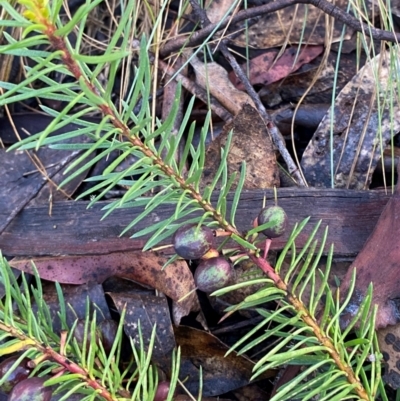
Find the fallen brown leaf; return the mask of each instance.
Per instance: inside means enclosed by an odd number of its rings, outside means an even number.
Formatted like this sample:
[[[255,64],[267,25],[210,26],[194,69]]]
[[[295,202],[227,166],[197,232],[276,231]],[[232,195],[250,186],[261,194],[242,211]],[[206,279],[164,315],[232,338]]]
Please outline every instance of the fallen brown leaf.
[[[272,50],[265,53],[252,59],[249,64],[249,80],[252,85],[258,84],[267,85],[280,80],[299,69],[303,64],[307,64],[318,56],[323,52],[323,46],[302,46],[300,52],[297,57],[298,47],[291,47],[286,49],[276,62],[275,61],[276,57],[278,56],[279,50]],[[244,90],[245,88],[238,77],[232,71],[229,75],[231,81],[239,90]],[[246,69],[246,64],[244,64],[242,69]]]
[[[96,255],[53,257],[47,257],[31,259],[14,259],[9,263],[13,267],[28,273],[32,273],[32,262],[34,262],[40,277],[47,280],[70,284],[82,284],[90,282],[102,283],[105,279],[114,276],[132,280],[152,287],[168,296],[176,303],[174,315],[175,324],[179,324],[180,317],[198,309],[198,300],[192,275],[186,262],[182,260],[177,260],[171,263],[164,269],[162,268],[168,259],[153,252],[116,252],[104,255]],[[194,291],[181,302],[176,302],[192,291]]]
[[[222,342],[216,337],[211,334],[204,331],[188,327],[180,326],[175,329],[175,337],[177,344],[181,349],[181,359],[180,378],[190,377],[184,384],[192,394],[197,394],[199,381],[199,368],[202,367],[203,389],[203,395],[208,396],[214,396],[228,392],[248,384],[254,364],[251,360],[242,355],[238,356],[234,351],[225,357],[229,347]],[[263,376],[264,379],[275,375],[275,371],[267,371]]]
[[[229,79],[227,71],[221,66],[215,62],[203,63],[195,57],[191,58],[190,63],[194,69],[196,74],[196,81],[198,85],[207,90],[231,113],[234,115],[238,114],[244,104],[250,104],[254,106],[254,104],[248,94],[234,87],[234,86]]]
[[[204,9],[206,10],[207,16],[211,23],[216,23],[222,20],[224,16],[229,9],[235,1],[236,0],[207,0]]]
[[[107,293],[112,299],[119,313],[126,309],[126,313],[124,321],[124,331],[132,340],[135,345],[139,348],[142,343],[147,352],[147,350],[150,342],[152,331],[156,325],[156,334],[152,354],[153,361],[167,373],[171,368],[171,362],[172,352],[176,345],[167,300],[165,296],[157,296],[153,294],[139,293]]]

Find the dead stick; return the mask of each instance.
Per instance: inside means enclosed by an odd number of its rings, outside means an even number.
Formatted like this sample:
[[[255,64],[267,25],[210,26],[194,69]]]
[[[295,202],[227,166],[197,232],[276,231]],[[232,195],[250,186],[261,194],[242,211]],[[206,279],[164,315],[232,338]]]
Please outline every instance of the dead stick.
[[[306,186],[298,168],[287,149],[285,141],[278,128],[265,108],[259,96],[254,89],[246,75],[236,60],[229,51],[226,45],[226,39],[219,42],[218,47],[224,56],[229,62],[238,78],[241,80],[244,85],[247,92],[255,104],[260,115],[263,120],[269,134],[271,135],[273,142],[282,156],[287,165],[290,174],[297,182],[298,186]],[[195,15],[203,25],[210,25],[211,23],[204,9],[203,10],[195,0],[190,0],[190,3],[193,9]]]
[[[391,32],[371,27],[367,23],[362,23],[354,17],[350,15],[340,8],[332,4],[326,0],[278,0],[264,5],[243,10],[239,12],[234,16],[228,16],[225,20],[208,25],[196,32],[191,33],[190,38],[186,37],[175,38],[162,47],[159,55],[164,58],[175,52],[180,50],[182,46],[191,47],[201,44],[213,31],[217,32],[225,28],[228,24],[232,25],[250,18],[268,14],[288,7],[297,4],[310,4],[320,9],[327,14],[349,26],[358,32],[362,32],[367,36],[369,36],[376,40],[384,40],[395,43],[400,42],[400,34],[395,34]]]

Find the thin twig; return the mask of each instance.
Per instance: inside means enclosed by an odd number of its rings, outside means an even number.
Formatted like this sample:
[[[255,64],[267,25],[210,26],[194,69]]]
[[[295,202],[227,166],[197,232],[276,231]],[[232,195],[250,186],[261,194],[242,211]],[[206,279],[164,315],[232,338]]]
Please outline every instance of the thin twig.
[[[325,0],[278,0],[264,5],[243,10],[239,12],[234,16],[228,17],[224,20],[220,22],[208,25],[196,32],[191,33],[190,38],[186,37],[178,37],[170,41],[160,49],[160,56],[164,58],[175,52],[180,50],[182,46],[193,47],[202,43],[204,39],[210,35],[214,30],[219,31],[223,29],[229,24],[233,25],[246,19],[268,14],[288,7],[297,4],[310,4],[320,9],[337,20],[354,29],[355,31],[360,32],[376,40],[384,40],[395,43],[400,42],[400,34],[396,34],[391,32],[371,27],[367,23],[362,23],[352,16],[340,8]]]
[[[296,181],[299,186],[307,186],[296,164],[287,149],[285,141],[278,128],[269,114],[266,110],[259,96],[254,89],[247,76],[229,50],[226,44],[226,39],[219,42],[218,48],[231,65],[236,75],[243,83],[248,94],[255,104],[260,115],[263,120],[268,132],[271,136],[273,142],[286,163],[289,172]],[[189,0],[195,14],[203,25],[210,25],[211,23],[204,9],[200,7],[196,0]]]

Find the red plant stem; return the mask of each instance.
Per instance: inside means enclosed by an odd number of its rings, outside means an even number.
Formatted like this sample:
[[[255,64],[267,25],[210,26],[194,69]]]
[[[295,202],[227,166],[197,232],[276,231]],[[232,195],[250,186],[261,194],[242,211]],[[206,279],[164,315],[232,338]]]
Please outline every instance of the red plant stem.
[[[133,145],[140,148],[143,154],[153,160],[153,163],[158,166],[160,170],[168,176],[174,179],[182,189],[188,191],[191,195],[205,211],[211,213],[216,221],[220,223],[221,228],[232,233],[240,235],[236,228],[227,222],[223,217],[209,202],[205,201],[200,193],[191,184],[187,184],[184,178],[176,174],[174,170],[168,165],[164,163],[160,156],[155,154],[141,141],[139,137],[131,135],[129,127],[117,118],[113,110],[106,104],[100,104],[99,107],[103,115],[110,116],[112,122],[115,127],[120,130],[123,136]],[[63,38],[54,35],[55,27],[48,27],[45,32],[52,46],[63,53],[62,59],[66,66],[78,82],[83,76],[79,66],[69,52]],[[85,84],[97,97],[98,94],[94,85],[84,78]]]
[[[276,287],[286,292],[286,297],[289,302],[299,314],[301,319],[313,330],[314,334],[322,345],[326,347],[331,357],[335,362],[339,369],[345,372],[348,382],[352,384],[356,384],[355,390],[362,400],[369,400],[368,395],[360,381],[354,374],[354,372],[351,367],[346,364],[341,358],[339,353],[330,339],[322,331],[317,321],[310,315],[308,310],[300,300],[295,295],[290,292],[290,288],[286,284],[275,271],[268,261],[261,257],[249,253],[250,259],[265,272],[268,277],[273,280]]]
[[[287,287],[286,285],[280,277],[275,271],[273,267],[271,266],[267,260],[262,257],[257,256],[251,253],[248,253],[250,259],[267,275],[270,279],[274,281],[275,285],[280,289],[287,291]]]
[[[114,397],[110,392],[94,379],[90,377],[90,372],[87,371],[74,362],[67,358],[48,346],[44,346],[32,338],[31,338],[12,327],[2,323],[0,323],[0,330],[4,332],[9,333],[14,337],[19,339],[22,341],[30,340],[32,343],[25,347],[26,349],[30,348],[34,348],[43,354],[42,355],[41,359],[50,359],[63,367],[69,372],[81,375],[82,380],[86,382],[88,386],[92,387],[95,390],[99,390],[98,394],[108,401],[118,401],[118,398]]]

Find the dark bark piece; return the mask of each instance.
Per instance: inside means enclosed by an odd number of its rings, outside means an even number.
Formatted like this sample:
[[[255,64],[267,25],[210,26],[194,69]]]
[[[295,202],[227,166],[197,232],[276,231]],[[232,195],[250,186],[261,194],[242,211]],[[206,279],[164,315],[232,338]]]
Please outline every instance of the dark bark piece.
[[[278,110],[274,111],[273,116],[275,122],[279,127],[287,125],[290,127],[293,121],[295,126],[306,128],[308,128],[311,133],[315,131],[328,110],[329,110],[330,104],[301,104],[295,114],[295,107],[291,105],[282,108]],[[292,133],[288,130],[287,134],[289,135]]]
[[[86,319],[87,308],[86,303],[89,298],[89,309],[92,319],[95,310],[97,323],[105,319],[111,319],[110,313],[102,286],[93,282],[84,284],[78,286],[61,284],[66,307],[66,324],[71,328],[76,319]],[[43,283],[43,299],[49,307],[49,312],[52,319],[52,327],[54,332],[59,334],[62,326],[59,316],[60,310],[59,298],[54,283]],[[37,306],[35,302],[32,306],[33,313],[37,315]]]
[[[99,202],[92,209],[87,209],[88,202],[67,202],[53,203],[51,217],[48,205],[26,208],[18,215],[0,236],[0,248],[5,255],[24,256],[36,256],[74,254],[101,254],[119,251],[138,250],[143,247],[146,238],[133,239],[129,238],[134,232],[169,217],[174,211],[170,205],[162,205],[135,227],[122,237],[118,237],[126,225],[141,212],[137,209],[117,209],[108,218],[100,221],[105,212],[101,209],[110,202]],[[321,189],[280,188],[278,192],[279,205],[283,207],[288,215],[289,224],[287,232],[283,237],[275,239],[272,243],[272,249],[281,249],[295,223],[307,217],[312,216],[302,235],[296,241],[296,246],[301,247],[317,221],[323,219],[323,226],[329,225],[329,243],[335,243],[335,255],[354,255],[360,251],[379,218],[380,214],[390,197],[382,191],[356,191]],[[261,209],[265,195],[268,205],[273,203],[274,195],[273,190],[256,191],[243,191],[236,214],[235,222],[240,230],[248,230]],[[4,211],[4,205],[0,203],[0,222],[8,216]],[[232,202],[232,194],[227,199],[228,211]]]
[[[157,296],[153,294],[116,293],[112,292],[108,294],[112,299],[120,315],[125,308],[126,312],[124,323],[124,330],[138,349],[139,349],[142,340],[144,348],[147,352],[154,326],[157,328],[157,333],[152,351],[152,357],[154,362],[166,372],[170,371],[172,352],[176,346],[172,323],[170,316],[167,298],[164,296]]]
[[[400,277],[399,272],[400,260],[400,184],[398,182],[396,190],[384,209],[377,223],[375,228],[362,249],[350,267],[340,288],[342,299],[345,298],[350,284],[353,268],[357,268],[357,277],[354,292],[350,302],[342,314],[341,323],[344,327],[348,324],[357,312],[370,283],[373,282],[373,298],[372,305],[378,305],[378,311],[376,321],[376,328],[382,328],[400,322]],[[397,171],[400,172],[400,164]]]
[[[36,151],[31,150],[23,152],[18,151],[7,153],[4,149],[0,149],[0,158],[2,162],[2,168],[0,172],[0,202],[4,215],[0,222],[0,233],[28,203],[33,198],[40,193],[36,203],[40,203],[45,198],[49,199],[49,195],[54,191],[57,184],[66,179],[61,174],[83,151],[78,150],[66,151],[58,151],[44,147]],[[30,134],[35,134],[45,129],[54,118],[32,113],[14,115],[13,121],[19,136],[23,138]],[[12,126],[7,118],[1,118],[0,123],[0,137],[4,143],[13,143],[17,140]],[[86,177],[86,172],[83,172],[65,188],[62,196],[66,197],[68,193],[73,193],[77,186]],[[70,124],[55,132],[60,134],[79,128],[77,124]],[[81,137],[63,141],[64,143],[89,142],[89,137]],[[48,186],[48,190],[43,189],[46,183]],[[56,184],[50,182],[55,180]]]
[[[44,148],[36,152],[23,153],[19,152],[11,153],[6,153],[5,149],[0,149],[0,158],[2,162],[0,173],[0,205],[2,209],[0,223],[0,234],[14,218],[41,189],[47,183],[47,179],[38,170],[31,160],[39,160],[46,170],[47,178],[50,179],[58,172],[73,161],[73,159],[79,155],[81,151],[74,151],[60,157],[60,152],[56,156],[56,151]]]
[[[51,202],[62,201],[71,198],[86,177],[89,171],[88,168],[84,170],[67,183],[60,188],[58,187],[66,178],[65,172],[69,165],[64,165],[52,178],[50,183],[48,180],[35,197],[29,202],[29,206],[40,205],[47,204],[50,200]],[[84,160],[67,173],[71,175],[79,169],[89,162],[92,156],[87,156]],[[79,154],[76,156],[80,156],[80,152]],[[75,160],[71,160],[72,163]],[[86,139],[82,137],[81,139]]]

